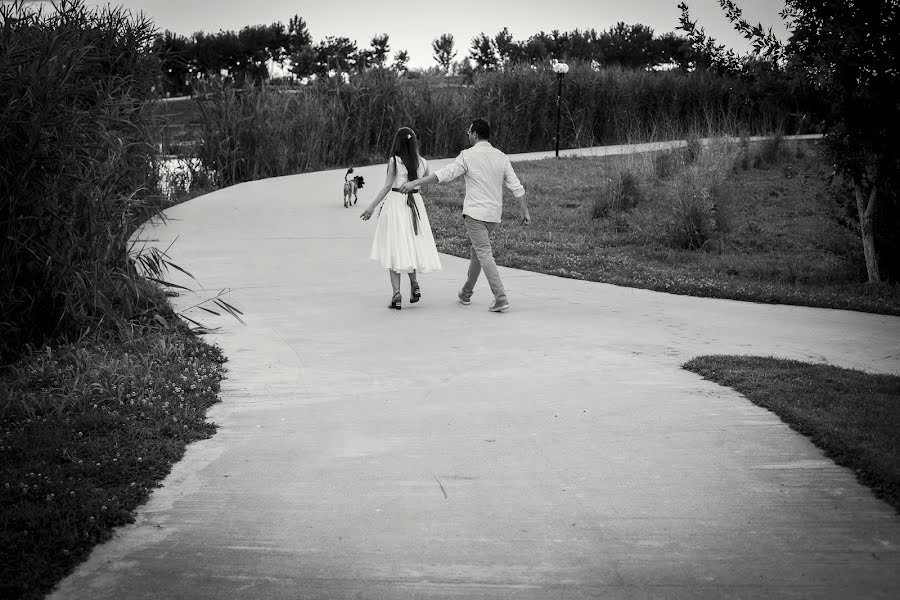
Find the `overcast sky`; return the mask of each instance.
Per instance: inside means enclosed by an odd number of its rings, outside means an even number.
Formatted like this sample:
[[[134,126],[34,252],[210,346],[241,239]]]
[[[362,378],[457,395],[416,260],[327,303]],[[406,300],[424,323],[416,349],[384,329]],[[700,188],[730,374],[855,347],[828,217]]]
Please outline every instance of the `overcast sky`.
[[[522,40],[539,31],[586,29],[606,30],[620,21],[630,24],[639,23],[649,26],[658,34],[675,31],[680,13],[677,7],[680,0],[555,0],[544,2],[533,0],[504,1],[490,0],[451,0],[442,2],[406,0],[224,0],[204,2],[197,0],[126,0],[112,3],[149,15],[161,30],[167,29],[186,36],[198,31],[238,30],[247,25],[270,24],[279,20],[286,25],[292,15],[297,14],[304,18],[315,42],[330,36],[344,36],[356,41],[359,47],[368,46],[373,36],[384,33],[389,35],[391,54],[404,49],[408,51],[412,68],[435,66],[429,43],[443,33],[453,33],[459,60],[467,53],[472,38],[481,32],[493,35],[506,26],[516,40]],[[749,48],[728,24],[717,0],[685,0],[690,8],[692,17],[720,42],[743,52]],[[748,21],[770,27],[783,39],[786,35],[778,14],[784,5],[783,0],[738,0]]]

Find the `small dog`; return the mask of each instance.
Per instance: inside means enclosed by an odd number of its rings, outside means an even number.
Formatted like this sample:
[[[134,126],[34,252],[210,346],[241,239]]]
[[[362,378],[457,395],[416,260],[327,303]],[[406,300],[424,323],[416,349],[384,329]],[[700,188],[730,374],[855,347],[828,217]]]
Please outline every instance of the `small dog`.
[[[353,168],[351,166],[345,175],[345,180],[343,188],[343,199],[345,208],[349,208],[351,205],[351,195],[352,197],[352,204],[355,205],[358,199],[357,196],[357,191],[364,186],[364,177],[356,175],[348,180],[347,177],[353,172]]]

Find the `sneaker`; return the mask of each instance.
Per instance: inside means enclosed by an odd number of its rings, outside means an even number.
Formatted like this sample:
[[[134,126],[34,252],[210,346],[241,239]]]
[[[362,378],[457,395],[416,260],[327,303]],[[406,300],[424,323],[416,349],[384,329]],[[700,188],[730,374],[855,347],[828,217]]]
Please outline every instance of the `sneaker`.
[[[468,305],[471,304],[471,294],[467,294],[464,290],[460,290],[458,293],[459,302],[464,305]]]
[[[495,300],[489,307],[489,311],[494,312],[502,312],[510,308],[510,304],[507,300],[499,301]]]

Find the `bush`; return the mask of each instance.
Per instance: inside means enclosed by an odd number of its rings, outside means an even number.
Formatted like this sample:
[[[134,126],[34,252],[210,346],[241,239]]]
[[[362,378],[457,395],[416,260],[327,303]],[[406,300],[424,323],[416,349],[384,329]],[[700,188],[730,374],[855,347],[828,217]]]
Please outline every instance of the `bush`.
[[[703,145],[698,136],[691,134],[693,135],[688,136],[685,155],[685,163],[688,165],[695,164],[703,153]]]
[[[663,151],[653,155],[653,171],[656,178],[662,180],[668,180],[672,178],[680,167],[682,159],[680,154],[675,151]]]
[[[789,155],[783,136],[780,132],[766,139],[761,142],[755,155],[754,168],[769,168],[782,162]]]
[[[670,211],[666,229],[666,241],[670,246],[681,249],[695,250],[703,247],[716,234],[716,207],[710,188],[693,178],[680,180],[670,191],[669,207]]]
[[[690,250],[709,247],[711,241],[718,239],[732,227],[732,218],[729,211],[730,202],[729,189],[724,183],[728,174],[734,170],[736,162],[741,159],[743,149],[724,141],[714,141],[705,146],[694,136],[695,143],[689,142],[687,149],[660,154],[646,160],[638,178],[646,181],[645,187],[648,191],[642,203],[646,205],[629,216],[629,228],[640,242]]]
[[[596,219],[624,213],[633,209],[640,204],[643,198],[643,193],[638,175],[629,170],[624,170],[615,173],[605,184],[601,184],[592,206],[592,217]]]
[[[81,0],[62,2],[47,14],[22,2],[0,5],[0,140],[0,282],[0,364],[16,357],[27,343],[38,345],[55,336],[75,336],[89,327],[116,327],[126,320],[147,317],[157,306],[146,285],[140,283],[128,256],[127,239],[136,222],[143,220],[145,204],[155,186],[152,107],[145,103],[156,75],[156,62],[147,52],[154,31],[148,20],[132,18],[121,9],[87,10]]]

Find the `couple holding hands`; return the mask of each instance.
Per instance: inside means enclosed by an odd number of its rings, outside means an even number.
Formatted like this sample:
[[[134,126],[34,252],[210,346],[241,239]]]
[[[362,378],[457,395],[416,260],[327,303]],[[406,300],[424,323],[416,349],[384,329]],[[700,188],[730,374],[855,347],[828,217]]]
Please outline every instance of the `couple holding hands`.
[[[385,184],[362,214],[363,221],[370,219],[377,207],[381,205],[370,257],[389,270],[393,293],[389,308],[401,310],[402,298],[400,291],[401,273],[407,273],[410,280],[410,303],[418,302],[421,295],[416,273],[438,270],[442,268],[419,187],[427,184],[443,183],[464,175],[466,186],[463,214],[466,229],[471,245],[467,279],[458,294],[459,302],[469,305],[477,279],[483,269],[495,299],[488,309],[493,312],[503,312],[510,307],[492,252],[490,237],[501,221],[503,185],[507,186],[518,200],[523,224],[528,224],[531,219],[525,197],[525,191],[505,154],[490,144],[491,130],[488,120],[479,118],[472,121],[467,131],[470,147],[462,151],[452,164],[431,173],[426,162],[420,155],[417,136],[411,128],[403,127],[396,133],[390,154]]]

